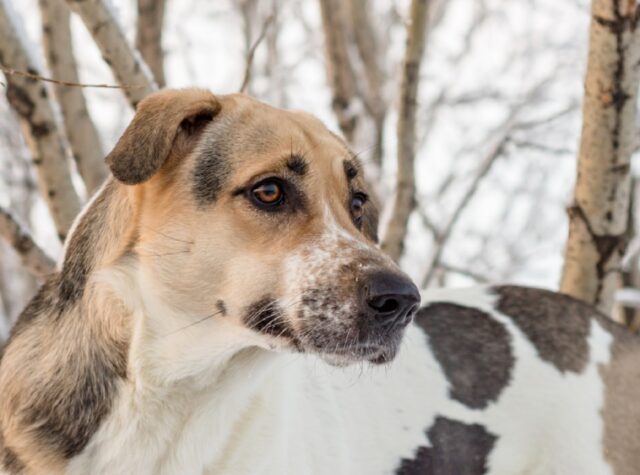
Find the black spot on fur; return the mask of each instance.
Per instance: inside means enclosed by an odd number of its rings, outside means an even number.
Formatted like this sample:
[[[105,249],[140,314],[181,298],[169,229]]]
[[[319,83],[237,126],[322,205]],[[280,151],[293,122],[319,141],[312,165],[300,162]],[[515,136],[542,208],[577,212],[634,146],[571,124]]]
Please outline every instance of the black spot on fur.
[[[247,326],[257,332],[279,337],[289,338],[293,338],[293,332],[285,318],[276,300],[270,297],[266,297],[249,306],[245,311],[244,321]]]
[[[343,163],[344,170],[348,181],[350,181],[354,179],[358,174],[358,168],[356,164],[351,160],[344,160]]]
[[[231,150],[228,144],[225,140],[220,140],[216,141],[208,138],[203,145],[202,150],[193,172],[193,192],[197,202],[201,206],[205,206],[212,203],[216,200],[226,181],[231,173],[230,162]]]
[[[439,416],[427,434],[432,447],[419,447],[413,459],[403,459],[395,474],[402,475],[479,475],[484,474],[488,471],[487,462],[488,455],[495,445],[497,437],[486,430],[481,424],[467,424]]]
[[[590,317],[598,313],[593,307],[565,295],[545,290],[512,286],[501,286],[494,289],[499,298],[496,309],[511,318],[514,322],[534,345],[541,359],[552,364],[560,371],[582,372],[588,362],[589,356],[588,338],[590,330]]]
[[[419,310],[416,319],[417,324],[425,331],[429,338],[429,343],[450,384],[450,397],[472,408],[481,409],[497,399],[504,387],[508,384],[514,360],[510,343],[510,336],[504,326],[479,310],[450,303],[433,303]]]
[[[300,176],[304,176],[307,172],[308,168],[308,164],[304,158],[298,155],[292,155],[288,160],[286,165],[289,170],[296,174]]]
[[[220,300],[219,299],[216,303],[216,307],[218,311],[221,316],[226,316],[227,314],[227,309],[225,304],[224,301]]]

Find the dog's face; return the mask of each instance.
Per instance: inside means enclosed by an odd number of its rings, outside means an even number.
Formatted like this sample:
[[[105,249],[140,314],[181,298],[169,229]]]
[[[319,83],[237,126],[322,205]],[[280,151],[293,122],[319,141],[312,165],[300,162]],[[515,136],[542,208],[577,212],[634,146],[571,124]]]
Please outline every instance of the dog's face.
[[[416,287],[376,245],[377,210],[366,185],[359,162],[342,141],[315,118],[303,113],[275,109],[243,95],[213,96],[206,91],[163,91],[140,104],[137,115],[107,160],[116,178],[133,186],[131,191],[138,203],[138,228],[132,248],[158,299],[194,319],[205,316],[248,331],[247,335],[267,347],[317,353],[333,364],[344,364],[366,360],[377,363],[391,360],[420,300]]]

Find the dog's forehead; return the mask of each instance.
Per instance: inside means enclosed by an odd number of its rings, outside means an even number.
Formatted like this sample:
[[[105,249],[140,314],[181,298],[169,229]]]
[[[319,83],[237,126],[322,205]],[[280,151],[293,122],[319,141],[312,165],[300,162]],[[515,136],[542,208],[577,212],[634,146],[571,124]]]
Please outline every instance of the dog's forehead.
[[[358,175],[359,165],[344,141],[330,130],[317,118],[304,112],[276,108],[239,93],[220,97],[221,111],[206,131],[201,143],[196,178],[215,173],[219,175],[221,170],[232,181],[247,179],[254,175],[275,170],[286,164],[291,157],[296,157],[299,165],[310,171],[317,178],[325,178],[342,187]],[[211,180],[206,180],[209,190]]]

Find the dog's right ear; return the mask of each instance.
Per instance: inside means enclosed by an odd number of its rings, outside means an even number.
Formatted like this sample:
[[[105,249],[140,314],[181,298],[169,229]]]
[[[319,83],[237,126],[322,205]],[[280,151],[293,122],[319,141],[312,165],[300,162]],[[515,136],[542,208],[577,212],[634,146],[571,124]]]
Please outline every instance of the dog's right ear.
[[[187,152],[194,147],[202,131],[213,119],[221,107],[215,96],[208,91],[199,89],[187,89],[183,90],[164,90],[150,95],[138,104],[135,116],[106,159],[107,164],[116,179],[126,184],[139,184],[151,178],[162,166],[170,154],[175,142],[179,139],[181,152]]]

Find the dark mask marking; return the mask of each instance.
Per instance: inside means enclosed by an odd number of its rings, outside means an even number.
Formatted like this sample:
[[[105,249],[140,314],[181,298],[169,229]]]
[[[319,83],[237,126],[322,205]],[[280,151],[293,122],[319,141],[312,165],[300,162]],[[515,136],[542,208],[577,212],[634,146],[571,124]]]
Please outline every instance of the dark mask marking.
[[[597,313],[591,306],[564,295],[545,290],[512,286],[502,286],[493,288],[499,299],[495,308],[513,320],[535,347],[541,359],[553,365],[561,372],[569,371],[580,373],[588,363],[589,355],[588,337],[590,330],[590,316]]]
[[[514,358],[510,344],[510,336],[504,326],[483,312],[476,309],[449,303],[433,303],[419,310],[416,319],[417,324],[426,332],[431,349],[439,362],[450,384],[450,397],[472,408],[479,409],[485,408],[491,402],[497,400],[503,389],[507,386],[514,363]]]
[[[192,189],[198,205],[205,206],[215,202],[224,185],[231,174],[230,159],[232,152],[231,146],[228,139],[221,134],[214,134],[206,137],[198,150],[202,150],[197,158],[197,163],[193,172],[193,185]]]
[[[487,463],[488,455],[494,447],[497,437],[486,430],[484,426],[477,424],[467,424],[439,416],[427,433],[431,447],[419,447],[413,459],[403,459],[400,466],[396,471],[396,475],[424,475],[428,474],[447,475],[479,475],[484,474],[488,471]]]
[[[307,173],[308,169],[308,164],[302,156],[294,154],[288,160],[286,165],[288,169],[299,176],[303,176]]]
[[[243,319],[245,324],[251,329],[257,332],[278,337],[293,338],[293,332],[285,318],[276,300],[271,297],[265,297],[260,300],[253,303],[247,308]]]

